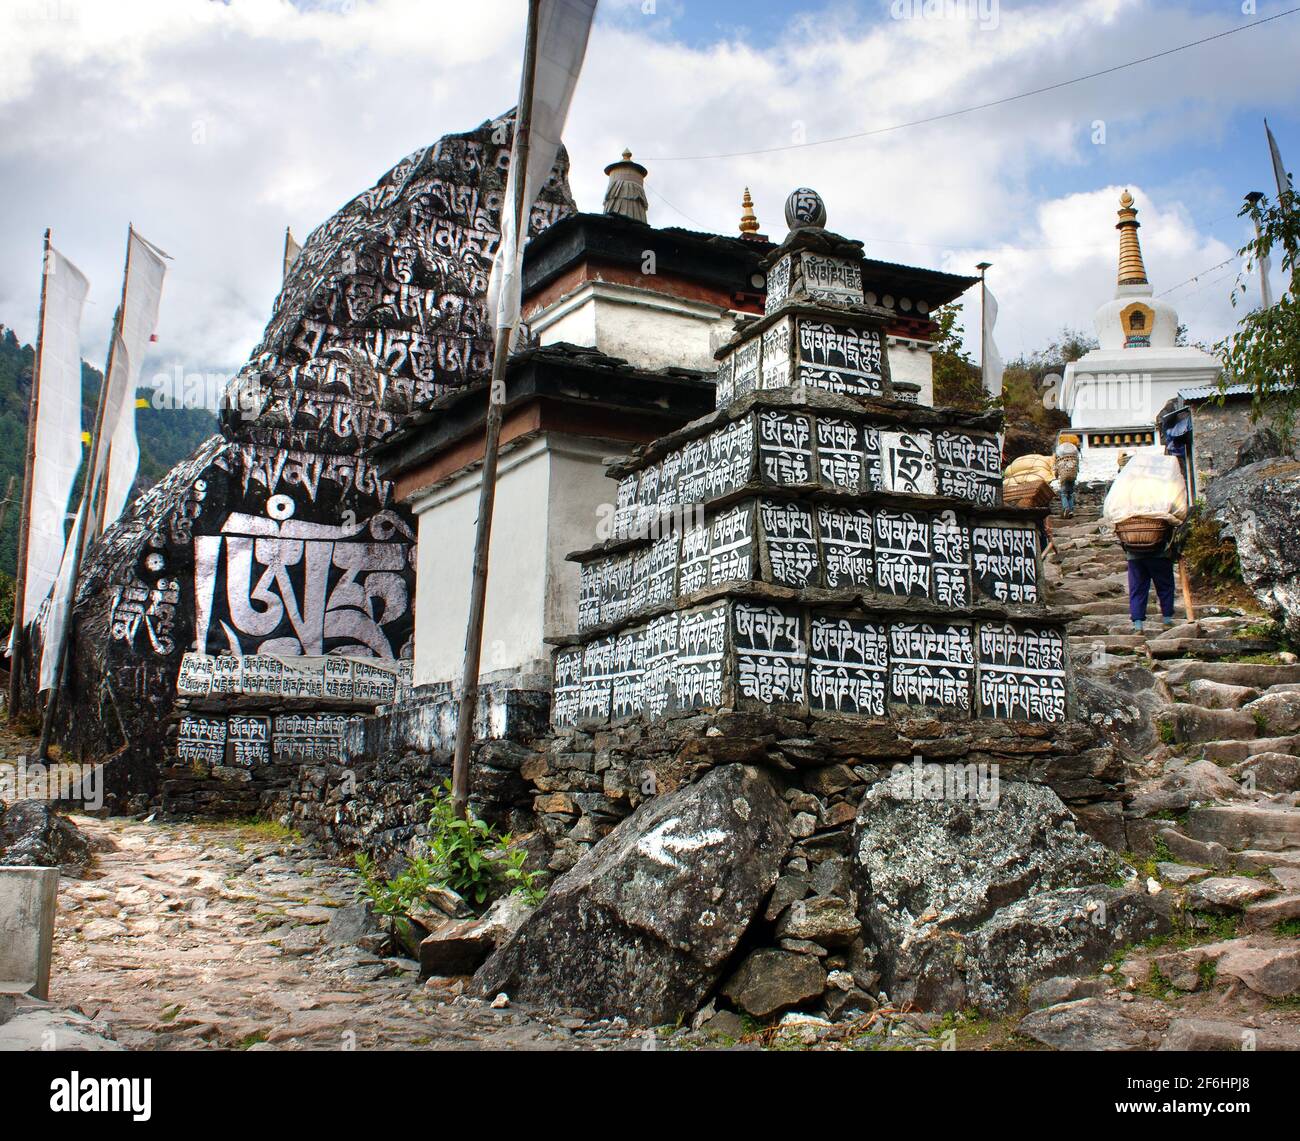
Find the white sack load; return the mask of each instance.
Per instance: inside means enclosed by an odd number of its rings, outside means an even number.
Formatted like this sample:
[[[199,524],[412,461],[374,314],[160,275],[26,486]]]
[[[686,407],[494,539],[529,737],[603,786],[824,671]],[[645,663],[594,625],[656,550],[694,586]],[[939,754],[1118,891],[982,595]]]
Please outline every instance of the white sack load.
[[[1151,453],[1139,453],[1132,458],[1118,474],[1106,497],[1103,510],[1103,519],[1112,525],[1136,517],[1158,519],[1175,525],[1186,519],[1189,507],[1185,480],[1177,457]]]

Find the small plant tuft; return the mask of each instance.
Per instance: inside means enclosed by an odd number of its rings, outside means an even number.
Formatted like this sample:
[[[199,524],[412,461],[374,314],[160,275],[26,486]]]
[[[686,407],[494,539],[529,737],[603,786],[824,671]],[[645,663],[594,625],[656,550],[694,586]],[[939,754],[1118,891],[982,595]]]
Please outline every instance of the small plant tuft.
[[[446,781],[440,793],[420,803],[429,807],[428,825],[430,836],[426,853],[413,857],[398,876],[386,879],[372,858],[359,853],[354,860],[362,878],[361,894],[370,900],[376,913],[395,919],[405,918],[431,887],[447,887],[480,908],[498,897],[516,891],[531,904],[539,903],[544,894],[539,873],[526,869],[527,851],[514,846],[511,834],[499,832],[469,812],[463,820],[454,811],[450,781]]]

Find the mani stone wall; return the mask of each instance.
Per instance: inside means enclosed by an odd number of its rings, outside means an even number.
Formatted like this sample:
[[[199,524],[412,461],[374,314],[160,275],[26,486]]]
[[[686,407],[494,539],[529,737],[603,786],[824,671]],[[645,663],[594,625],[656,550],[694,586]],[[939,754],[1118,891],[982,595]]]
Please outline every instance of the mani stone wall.
[[[1043,606],[1038,576],[1040,512],[1001,505],[999,416],[937,412],[892,398],[881,313],[848,296],[860,289],[860,247],[817,229],[797,229],[773,257],[777,297],[765,318],[744,326],[719,353],[718,412],[648,446],[610,474],[618,479],[613,537],[598,547],[574,556],[582,564],[578,632],[555,653],[553,722],[557,729],[729,707],[880,718],[929,712],[946,717],[1065,723],[1070,713],[1065,620]],[[809,268],[827,260],[842,263],[837,271]]]
[[[1114,843],[1123,785],[1123,759],[1075,711],[1064,617],[1044,605],[1039,563],[1041,510],[1014,509],[1001,502],[1001,415],[924,409],[894,393],[884,349],[884,316],[861,299],[860,246],[794,219],[792,234],[772,258],[767,314],[744,325],[719,353],[718,411],[645,447],[609,471],[617,483],[612,536],[598,547],[572,555],[581,565],[579,630],[555,650],[551,739],[539,741],[519,771],[537,790],[533,808],[550,846],[552,871],[564,872],[636,807],[726,764],[754,765],[774,772],[795,817],[789,873],[830,877],[816,892],[842,895],[837,876],[852,853],[854,818],[869,791],[901,765],[940,762],[936,772],[1050,786],[1085,832]]]
[[[411,154],[312,233],[286,277],[262,341],[230,386],[219,434],[162,479],[93,547],[78,585],[72,681],[64,698],[59,741],[86,761],[111,760],[105,775],[114,805],[136,807],[159,796],[167,778],[176,803],[219,808],[226,788],[233,810],[244,811],[250,783],[284,788],[293,760],[334,749],[346,726],[337,719],[375,706],[375,689],[389,688],[412,648],[415,551],[415,522],[364,452],[444,390],[482,381],[489,373],[492,337],[483,299],[495,249],[514,121],[509,115]],[[563,152],[529,219],[533,234],[574,211]],[[330,687],[353,687],[348,700],[310,699]],[[194,707],[177,710],[178,680]]]

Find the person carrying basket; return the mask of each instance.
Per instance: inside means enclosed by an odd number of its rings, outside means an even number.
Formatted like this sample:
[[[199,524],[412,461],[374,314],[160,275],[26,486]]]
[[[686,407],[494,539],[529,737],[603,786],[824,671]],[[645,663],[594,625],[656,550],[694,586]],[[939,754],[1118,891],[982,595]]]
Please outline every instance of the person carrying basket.
[[[1140,454],[1131,458],[1116,478],[1106,498],[1102,517],[1112,525],[1126,557],[1129,610],[1134,632],[1141,633],[1145,627],[1150,589],[1155,586],[1164,626],[1173,625],[1175,602],[1174,562],[1181,547],[1188,510],[1187,490],[1176,458],[1155,454]]]
[[[1067,433],[1059,438],[1053,457],[1054,475],[1058,484],[1064,518],[1069,518],[1073,516],[1075,504],[1075,488],[1080,466],[1079,437]]]

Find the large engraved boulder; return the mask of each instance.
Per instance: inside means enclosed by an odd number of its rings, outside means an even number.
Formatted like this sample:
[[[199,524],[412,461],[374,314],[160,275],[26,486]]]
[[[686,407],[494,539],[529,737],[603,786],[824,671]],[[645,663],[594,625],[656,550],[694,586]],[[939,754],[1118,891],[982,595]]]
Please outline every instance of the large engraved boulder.
[[[262,341],[229,386],[219,432],[138,500],[89,552],[78,586],[71,693],[65,694],[59,739],[85,760],[111,759],[105,782],[114,803],[154,794],[181,656],[187,651],[285,656],[410,657],[413,628],[415,523],[364,452],[436,395],[486,378],[493,341],[484,302],[489,269],[499,240],[499,219],[513,130],[512,114],[413,153],[312,232],[287,274]],[[576,210],[567,185],[567,156],[562,152],[529,220],[534,233]]]
[[[738,943],[774,883],[790,841],[790,813],[778,788],[764,771],[740,764],[711,769],[700,781],[648,801],[580,859],[553,887],[539,908],[475,975],[475,988],[486,997],[505,991],[515,1000],[623,1016],[638,1026],[661,1024],[696,1011],[720,979]]]
[[[1267,459],[1237,467],[1211,483],[1206,494],[1207,509],[1224,525],[1224,534],[1236,542],[1244,581],[1268,612],[1285,626],[1290,638],[1300,638],[1300,462],[1293,455]]]
[[[1002,781],[983,799],[953,795],[925,787],[910,768],[874,786],[863,799],[853,829],[854,881],[862,923],[877,947],[883,987],[894,1002],[912,1002],[920,1009],[951,1010],[973,1006],[995,1013],[1015,1007],[1024,988],[1040,979],[1094,969],[1117,947],[1166,929],[1168,922],[1136,887],[1122,888],[1109,884],[1121,870],[1116,857],[1077,828],[1072,814],[1048,786]]]

